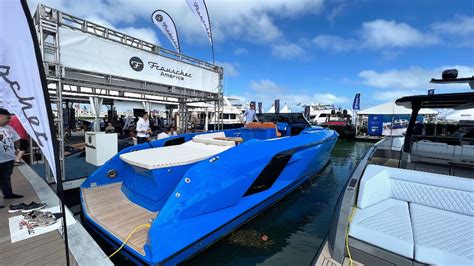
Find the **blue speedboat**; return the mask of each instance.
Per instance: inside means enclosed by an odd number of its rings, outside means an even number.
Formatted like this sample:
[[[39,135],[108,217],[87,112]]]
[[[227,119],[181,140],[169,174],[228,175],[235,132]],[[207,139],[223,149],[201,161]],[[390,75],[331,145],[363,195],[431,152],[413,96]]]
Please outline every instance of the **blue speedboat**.
[[[290,193],[310,177],[320,172],[329,160],[331,151],[338,137],[335,131],[310,126],[301,114],[264,114],[259,119],[269,122],[250,124],[244,128],[202,133],[185,134],[131,147],[123,150],[95,172],[81,185],[81,200],[86,223],[115,247],[123,245],[124,254],[138,263],[174,265],[187,259],[203,250],[256,216],[270,206]]]

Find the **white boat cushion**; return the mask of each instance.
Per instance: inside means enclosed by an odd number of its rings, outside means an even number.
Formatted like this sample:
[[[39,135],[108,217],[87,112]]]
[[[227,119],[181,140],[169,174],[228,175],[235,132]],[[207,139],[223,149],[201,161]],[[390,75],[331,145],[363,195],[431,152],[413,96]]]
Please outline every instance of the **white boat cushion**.
[[[214,138],[224,138],[226,137],[224,132],[214,132],[216,133],[203,134],[193,137],[193,141],[199,143],[216,145],[223,146],[235,146],[235,142],[234,141],[220,140]]]
[[[214,145],[199,143],[193,141],[189,141],[182,144],[178,145],[147,149],[121,154],[120,158],[128,164],[150,170],[174,166],[184,165],[193,163],[204,160],[222,152],[232,147],[233,146]]]
[[[424,205],[468,215],[474,216],[474,179],[463,178],[452,176],[408,170],[376,165],[368,165],[365,171],[360,184],[357,205],[360,208],[365,208],[386,199],[391,198]]]
[[[372,206],[362,209],[357,208],[350,226],[349,236],[350,236],[392,252],[409,258],[413,258],[414,243],[409,211],[407,202],[391,199],[387,199]]]
[[[391,189],[389,176],[386,172],[384,168],[378,167],[378,165],[368,165],[366,168],[360,183],[358,196],[357,207],[362,209],[370,206],[387,199],[391,198]]]
[[[206,138],[210,139],[217,138],[221,138],[226,137],[224,132],[212,132],[214,133],[209,133],[197,135],[193,138]]]
[[[415,246],[415,259],[420,262],[430,264],[457,264],[474,265],[474,217],[446,211],[416,204],[410,204],[410,210],[414,234]]]

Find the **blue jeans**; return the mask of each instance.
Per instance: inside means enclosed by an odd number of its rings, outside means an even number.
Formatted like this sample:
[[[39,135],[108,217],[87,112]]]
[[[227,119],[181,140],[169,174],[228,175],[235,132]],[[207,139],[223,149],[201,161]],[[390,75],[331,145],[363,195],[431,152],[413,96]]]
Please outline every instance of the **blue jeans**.
[[[0,182],[2,190],[4,197],[7,196],[11,196],[12,194],[11,177],[13,171],[14,165],[14,160],[13,160],[1,163],[0,164]]]

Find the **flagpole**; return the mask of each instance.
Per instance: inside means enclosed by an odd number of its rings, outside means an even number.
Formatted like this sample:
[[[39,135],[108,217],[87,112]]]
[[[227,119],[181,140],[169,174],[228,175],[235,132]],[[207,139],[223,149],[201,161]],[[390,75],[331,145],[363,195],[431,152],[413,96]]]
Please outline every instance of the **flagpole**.
[[[35,28],[30,11],[26,0],[21,0],[21,4],[28,24],[34,46],[35,53],[44,96],[45,106],[47,110],[49,123],[51,132],[51,139],[54,151],[54,156],[56,172],[57,192],[59,198],[61,202],[62,224],[63,224],[64,236],[65,251],[66,259],[66,265],[70,265],[68,242],[66,215],[64,197],[64,191],[62,181],[63,176],[62,175],[61,167],[59,161],[59,147],[54,130],[54,116],[52,112],[51,104],[49,96],[43,63],[38,41],[35,30]]]

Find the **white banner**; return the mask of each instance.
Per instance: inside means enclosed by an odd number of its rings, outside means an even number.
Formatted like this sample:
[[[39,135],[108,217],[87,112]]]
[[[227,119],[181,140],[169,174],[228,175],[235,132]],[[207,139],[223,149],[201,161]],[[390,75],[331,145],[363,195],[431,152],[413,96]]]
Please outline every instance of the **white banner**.
[[[160,55],[147,52],[77,30],[73,30],[65,28],[60,28],[60,40],[61,64],[66,67],[100,73],[146,81],[167,85],[216,93],[218,90],[219,80],[219,76],[216,72],[183,62],[165,57]]]
[[[192,12],[196,15],[204,28],[208,36],[211,46],[213,43],[212,34],[209,17],[207,7],[204,1],[205,0],[186,0],[187,4],[191,8]]]
[[[162,10],[156,10],[152,15],[152,19],[153,23],[157,26],[170,41],[175,48],[179,54],[181,51],[179,41],[178,33],[174,22],[170,16],[169,14]]]
[[[44,92],[37,61],[33,40],[27,20],[21,4],[19,0],[0,1],[0,97],[5,108],[17,115],[21,123],[32,139],[39,145],[49,164],[56,179],[56,168],[51,129],[52,125],[49,124],[48,111],[44,96]]]

